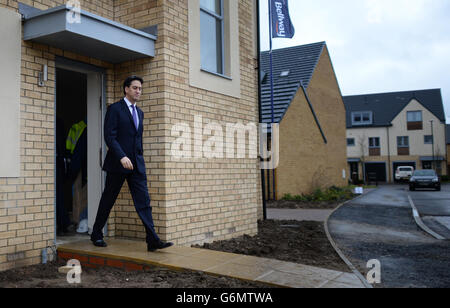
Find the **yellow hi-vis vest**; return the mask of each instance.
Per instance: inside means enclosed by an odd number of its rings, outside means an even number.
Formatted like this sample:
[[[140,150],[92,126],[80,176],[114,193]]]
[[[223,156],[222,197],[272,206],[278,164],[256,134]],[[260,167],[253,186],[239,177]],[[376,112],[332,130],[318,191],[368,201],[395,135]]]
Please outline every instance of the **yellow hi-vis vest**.
[[[82,134],[87,126],[84,122],[85,121],[81,121],[81,122],[74,124],[69,131],[68,138],[67,136],[66,143],[66,150],[68,150],[72,155],[74,151],[77,143]]]

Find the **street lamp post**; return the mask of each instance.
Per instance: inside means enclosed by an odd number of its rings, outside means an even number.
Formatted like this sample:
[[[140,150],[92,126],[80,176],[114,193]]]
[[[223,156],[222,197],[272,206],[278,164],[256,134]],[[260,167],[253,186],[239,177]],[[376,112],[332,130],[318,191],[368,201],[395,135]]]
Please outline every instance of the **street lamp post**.
[[[432,141],[432,169],[435,170],[435,161],[434,144],[434,135],[433,124],[433,120],[430,121],[431,125]]]

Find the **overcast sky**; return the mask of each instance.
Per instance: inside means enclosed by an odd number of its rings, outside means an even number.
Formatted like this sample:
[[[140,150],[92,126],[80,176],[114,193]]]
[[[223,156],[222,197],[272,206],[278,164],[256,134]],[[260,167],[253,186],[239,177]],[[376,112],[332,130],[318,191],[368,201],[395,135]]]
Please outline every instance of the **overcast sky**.
[[[296,32],[294,39],[273,39],[273,45],[275,49],[322,41],[326,41],[343,95],[350,95],[441,88],[448,123],[450,123],[450,0],[289,0],[290,13]],[[260,0],[261,10],[261,50],[269,50],[268,17],[268,0]]]

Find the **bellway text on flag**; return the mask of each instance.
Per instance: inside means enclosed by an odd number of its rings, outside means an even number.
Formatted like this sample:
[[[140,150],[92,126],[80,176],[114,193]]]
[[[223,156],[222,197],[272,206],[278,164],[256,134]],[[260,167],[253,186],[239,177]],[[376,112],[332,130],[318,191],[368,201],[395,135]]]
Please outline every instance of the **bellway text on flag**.
[[[293,38],[294,34],[295,34],[295,30],[290,18],[288,3],[288,0],[270,0],[272,19],[271,17],[272,23],[272,38]]]

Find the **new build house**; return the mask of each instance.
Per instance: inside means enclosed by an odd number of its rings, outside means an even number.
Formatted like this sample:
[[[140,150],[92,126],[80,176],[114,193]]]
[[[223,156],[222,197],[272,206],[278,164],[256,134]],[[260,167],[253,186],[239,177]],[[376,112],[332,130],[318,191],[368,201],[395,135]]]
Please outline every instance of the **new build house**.
[[[102,134],[104,115],[109,105],[123,98],[123,83],[127,76],[138,75],[144,79],[143,94],[138,106],[144,111],[143,155],[146,162],[148,183],[156,230],[163,240],[175,242],[179,246],[230,238],[245,234],[257,234],[257,209],[262,207],[259,162],[258,157],[211,157],[206,155],[214,149],[205,142],[217,134],[209,124],[225,128],[227,124],[258,123],[258,91],[256,25],[256,2],[251,0],[224,1],[176,0],[159,1],[103,0],[70,1],[71,7],[64,0],[10,1],[0,1],[0,36],[1,40],[0,101],[0,270],[41,262],[42,252],[58,244],[57,228],[59,223],[56,208],[62,205],[70,220],[76,221],[84,210],[88,223],[88,229],[92,229],[105,180],[102,164],[107,151]],[[75,205],[72,179],[65,175],[66,149],[65,145],[70,129],[82,122],[87,125],[87,168],[84,209]],[[124,185],[104,231],[110,236],[138,239],[145,239],[145,231],[135,211],[128,186]],[[179,127],[190,129],[189,151],[202,154],[179,158],[172,155],[173,143],[183,133]]]
[[[282,198],[287,194],[294,195],[308,194],[319,188],[327,188],[331,186],[346,186],[348,179],[346,160],[345,129],[345,110],[339,86],[333,67],[329,51],[325,42],[311,44],[275,50],[273,52],[273,77],[274,91],[272,108],[272,102],[269,52],[263,52],[261,58],[262,78],[262,117],[264,123],[279,123],[279,161],[275,171],[266,170],[266,197],[272,200]]]
[[[382,182],[393,182],[396,169],[400,166],[411,166],[415,169],[434,169],[441,175],[447,175],[446,126],[442,98],[440,89],[423,90],[350,96],[345,96],[344,100],[347,112],[347,146],[349,170],[353,180],[370,180]]]

